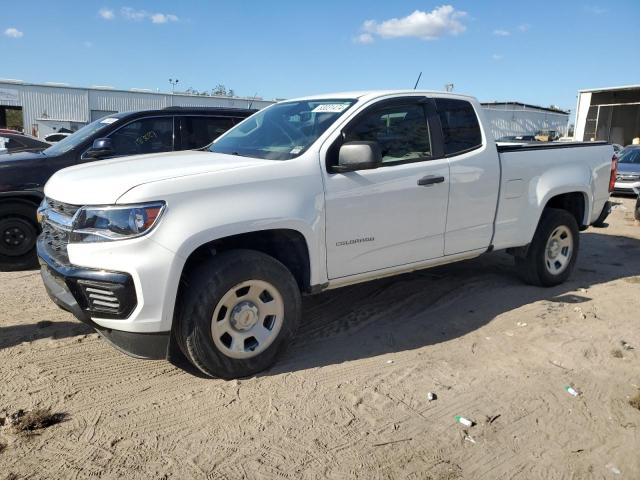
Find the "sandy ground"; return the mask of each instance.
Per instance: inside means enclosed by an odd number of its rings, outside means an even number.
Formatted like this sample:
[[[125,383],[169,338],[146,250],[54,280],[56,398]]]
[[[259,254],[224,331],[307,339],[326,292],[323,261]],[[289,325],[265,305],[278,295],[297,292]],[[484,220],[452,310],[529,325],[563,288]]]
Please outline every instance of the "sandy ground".
[[[37,272],[0,273],[0,413],[46,406],[68,415],[68,420],[28,437],[17,436],[7,428],[0,429],[0,441],[9,444],[0,454],[0,479],[14,472],[18,478],[272,478],[561,479],[612,478],[640,479],[640,412],[627,403],[640,387],[640,227],[633,221],[631,199],[619,199],[608,229],[591,229],[581,235],[580,259],[571,281],[557,288],[543,289],[523,285],[514,275],[510,256],[496,253],[471,261],[343,289],[304,299],[304,323],[297,339],[275,368],[255,378],[238,381],[201,379],[162,361],[134,360],[112,349],[94,333],[48,302]],[[467,429],[453,421],[456,414],[475,420],[478,425]],[[583,394],[574,399],[563,388],[572,384]],[[426,398],[430,390],[439,397],[431,403]],[[622,350],[621,340],[636,348]]]

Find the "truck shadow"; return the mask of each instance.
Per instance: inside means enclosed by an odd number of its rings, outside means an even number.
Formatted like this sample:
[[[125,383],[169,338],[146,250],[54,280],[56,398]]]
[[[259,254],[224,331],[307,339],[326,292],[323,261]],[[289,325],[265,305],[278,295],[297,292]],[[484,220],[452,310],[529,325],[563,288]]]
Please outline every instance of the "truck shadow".
[[[46,338],[59,339],[94,333],[93,329],[77,321],[42,321],[34,324],[25,324],[0,327],[0,349],[12,347],[24,343]]]
[[[591,300],[589,293],[578,290],[618,279],[640,275],[640,239],[628,237],[599,234],[595,229],[581,235],[581,249],[578,262],[571,278],[564,284],[549,289],[524,285],[516,275],[512,257],[503,253],[485,255],[473,260],[339,289],[303,299],[303,317],[295,342],[276,365],[262,375],[271,375],[319,367],[401,351],[415,349],[461,337],[489,323],[498,315],[541,300],[578,304]]]

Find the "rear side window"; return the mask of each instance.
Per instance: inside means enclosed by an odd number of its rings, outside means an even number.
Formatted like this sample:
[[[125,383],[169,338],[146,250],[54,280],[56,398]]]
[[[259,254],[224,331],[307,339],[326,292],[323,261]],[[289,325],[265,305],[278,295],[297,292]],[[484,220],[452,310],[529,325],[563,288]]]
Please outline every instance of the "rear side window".
[[[445,155],[456,155],[482,146],[482,140],[480,128],[477,117],[472,105],[468,102],[463,100],[438,98],[436,102],[437,111],[441,122],[443,135]]]
[[[202,148],[208,145],[214,140],[229,129],[234,125],[234,119],[230,117],[214,117],[195,116],[191,117],[179,117],[180,133],[180,148],[183,150],[197,149]]]

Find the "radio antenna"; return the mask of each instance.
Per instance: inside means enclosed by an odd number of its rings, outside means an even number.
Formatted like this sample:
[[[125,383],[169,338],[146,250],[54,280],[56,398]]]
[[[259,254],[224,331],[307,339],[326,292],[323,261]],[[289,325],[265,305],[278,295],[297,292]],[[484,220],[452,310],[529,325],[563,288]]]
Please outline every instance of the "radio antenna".
[[[418,77],[416,81],[414,86],[414,90],[416,90],[417,87],[421,78],[422,72],[420,72]]]

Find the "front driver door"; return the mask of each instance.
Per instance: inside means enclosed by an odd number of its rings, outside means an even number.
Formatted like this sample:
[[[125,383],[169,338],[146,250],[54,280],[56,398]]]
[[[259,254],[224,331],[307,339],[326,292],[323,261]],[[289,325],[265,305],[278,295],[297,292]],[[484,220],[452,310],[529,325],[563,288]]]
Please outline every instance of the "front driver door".
[[[334,279],[444,256],[444,238],[449,190],[449,165],[442,152],[440,128],[431,102],[423,97],[412,96],[378,102],[355,117],[327,150],[326,159],[328,170],[325,181],[327,265],[329,278]],[[346,173],[330,173],[330,164],[336,164],[339,147],[343,142],[358,141],[377,141],[383,154],[383,166],[374,170],[364,170]]]

